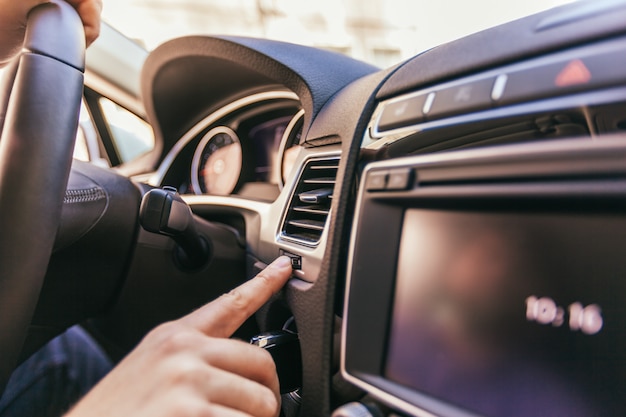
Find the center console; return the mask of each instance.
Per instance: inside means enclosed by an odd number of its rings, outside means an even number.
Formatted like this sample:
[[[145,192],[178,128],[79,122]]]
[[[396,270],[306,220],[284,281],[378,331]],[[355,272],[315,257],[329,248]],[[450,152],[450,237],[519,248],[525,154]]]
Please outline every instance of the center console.
[[[626,415],[626,307],[623,302],[626,295],[626,147],[623,137],[604,137],[598,141],[565,140],[465,150],[400,158],[369,164],[362,174],[351,242],[345,304],[342,349],[342,372],[345,378],[401,414],[449,416]]]

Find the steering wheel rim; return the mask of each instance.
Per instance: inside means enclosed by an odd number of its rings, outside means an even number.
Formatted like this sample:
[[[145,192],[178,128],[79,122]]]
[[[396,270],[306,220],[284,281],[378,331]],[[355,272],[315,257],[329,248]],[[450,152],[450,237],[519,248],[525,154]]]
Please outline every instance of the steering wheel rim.
[[[62,0],[54,0],[33,9],[29,14],[23,50],[17,58],[18,64],[11,90],[5,92],[5,119],[1,124],[0,153],[0,394],[18,362],[47,269],[58,227],[71,164],[83,87],[85,36],[81,21],[74,9]]]

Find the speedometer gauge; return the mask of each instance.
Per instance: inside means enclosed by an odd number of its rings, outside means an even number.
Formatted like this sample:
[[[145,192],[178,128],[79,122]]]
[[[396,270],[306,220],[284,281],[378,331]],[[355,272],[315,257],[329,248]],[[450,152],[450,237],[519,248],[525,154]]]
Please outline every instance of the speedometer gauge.
[[[241,175],[242,167],[242,147],[238,136],[232,129],[222,126],[210,130],[201,140],[195,152],[192,164],[192,183],[195,190],[214,195],[228,195],[234,191]]]

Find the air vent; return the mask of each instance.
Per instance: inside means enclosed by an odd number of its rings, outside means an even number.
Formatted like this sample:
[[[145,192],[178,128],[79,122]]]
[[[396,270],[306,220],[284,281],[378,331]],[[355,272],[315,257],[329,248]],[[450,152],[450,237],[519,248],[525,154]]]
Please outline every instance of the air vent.
[[[327,220],[330,210],[339,162],[339,158],[311,160],[307,162],[302,172],[291,200],[281,231],[281,236],[311,246],[315,245],[319,242]]]

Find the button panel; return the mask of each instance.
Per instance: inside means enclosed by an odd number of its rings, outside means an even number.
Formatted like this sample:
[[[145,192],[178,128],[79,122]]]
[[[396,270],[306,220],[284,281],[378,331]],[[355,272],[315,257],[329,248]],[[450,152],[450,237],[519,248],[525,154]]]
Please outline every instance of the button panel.
[[[394,169],[370,172],[367,177],[365,187],[367,191],[400,191],[412,188],[415,174],[411,168],[394,168]]]
[[[626,38],[590,45],[567,52],[538,58],[487,72],[464,80],[460,80],[431,88],[383,103],[381,114],[373,130],[374,134],[451,116],[534,100],[583,92],[610,86],[626,85]]]

